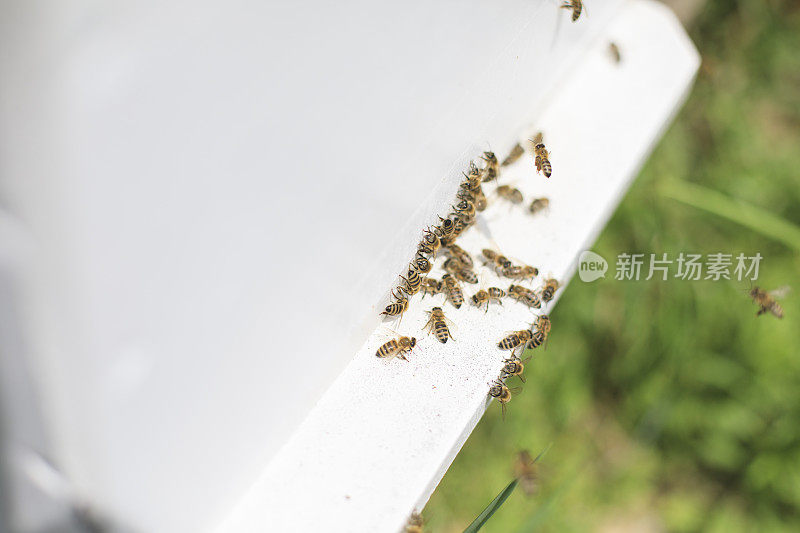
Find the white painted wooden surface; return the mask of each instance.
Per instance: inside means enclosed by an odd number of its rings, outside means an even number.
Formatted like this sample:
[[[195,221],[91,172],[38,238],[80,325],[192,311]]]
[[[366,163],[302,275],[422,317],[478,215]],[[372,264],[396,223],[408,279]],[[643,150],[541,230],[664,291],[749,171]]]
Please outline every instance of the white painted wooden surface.
[[[462,169],[487,143],[503,154],[532,121],[546,130],[556,172],[549,182],[531,179],[529,164],[512,169],[526,193],[543,192],[554,201],[547,217],[531,221],[520,213],[489,212],[490,229],[502,248],[563,278],[575,253],[595,234],[673,111],[696,68],[697,57],[672,19],[650,3],[604,0],[576,25],[550,0],[430,2],[415,0],[396,5],[350,0],[339,2],[148,2],[122,6],[96,0],[49,5],[27,2],[3,5],[0,172],[0,277],[15,292],[0,310],[20,323],[19,340],[0,339],[3,369],[24,367],[26,380],[3,378],[3,407],[36,428],[10,427],[11,444],[47,456],[76,493],[120,522],[143,531],[235,531],[350,530],[391,531],[427,497],[482,412],[487,375],[495,373],[498,357],[475,339],[530,319],[510,306],[504,319],[492,309],[487,318],[464,312],[457,342],[443,348],[424,339],[410,364],[375,364],[375,338],[368,339],[395,275],[413,252],[420,228],[446,211]],[[626,61],[612,69],[605,54],[605,37],[618,41]],[[402,328],[419,327],[422,308],[415,303]],[[314,514],[297,506],[308,497],[315,501]],[[464,241],[478,248],[480,236],[467,234]]]
[[[509,301],[503,307],[491,306],[487,314],[465,304],[459,311],[444,304],[445,315],[457,324],[456,340],[443,345],[421,331],[431,305],[442,305],[443,297],[421,299],[418,294],[396,331],[419,340],[409,362],[377,360],[374,352],[385,340],[379,330],[367,341],[218,533],[248,533],[268,530],[346,532],[399,530],[412,510],[422,508],[485,409],[491,380],[497,377],[507,354],[495,346],[506,331],[528,328],[534,316],[523,306]],[[562,79],[531,128],[517,131],[520,140],[532,137],[538,129],[544,130],[554,170],[551,180],[535,174],[530,154],[502,173],[500,182],[512,182],[525,193],[526,206],[512,209],[497,200],[482,216],[491,233],[483,235],[475,227],[463,235],[458,244],[475,256],[496,242],[504,253],[540,268],[540,278],[550,273],[564,282],[572,276],[578,254],[591,245],[686,94],[699,64],[699,56],[675,19],[662,5],[646,1],[630,2],[594,42],[570,75]],[[543,196],[550,198],[550,211],[532,218],[524,209],[532,198]],[[618,66],[610,60],[608,45],[611,40],[618,44],[624,60]],[[510,284],[484,269],[487,283],[505,288]],[[509,404],[508,417],[514,417],[514,401]],[[559,357],[551,351],[536,357]],[[474,288],[466,285],[465,294],[474,294]]]

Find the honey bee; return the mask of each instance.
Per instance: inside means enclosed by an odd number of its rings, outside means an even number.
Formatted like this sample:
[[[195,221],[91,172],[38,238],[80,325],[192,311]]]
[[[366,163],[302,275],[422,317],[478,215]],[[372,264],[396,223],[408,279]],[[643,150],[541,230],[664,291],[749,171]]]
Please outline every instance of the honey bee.
[[[466,189],[470,191],[474,191],[481,187],[482,179],[480,172],[474,173],[471,172],[470,174],[464,174],[465,178],[464,182],[462,182],[461,186]]]
[[[531,308],[540,309],[542,304],[541,299],[535,291],[526,288],[519,285],[511,284],[508,290],[509,296]]]
[[[523,346],[531,339],[532,335],[531,331],[527,330],[520,330],[512,333],[503,338],[498,344],[498,348],[505,350],[512,350],[512,357],[518,347]]]
[[[499,269],[511,267],[512,265],[511,261],[507,259],[504,255],[500,254],[500,253],[490,249],[483,249],[482,254],[486,261],[494,265],[495,269]]]
[[[538,316],[533,325],[536,330],[541,331],[547,336],[551,329],[551,321],[548,315],[544,314]]]
[[[516,188],[512,187],[508,185],[502,185],[498,186],[495,192],[502,198],[514,204],[518,204],[522,203],[524,199],[522,193]]]
[[[503,290],[496,287],[491,287],[485,290],[481,289],[471,297],[474,305],[479,308],[485,304],[486,308],[486,312],[488,312],[488,307],[492,300],[494,300],[502,306],[502,298],[507,294]]]
[[[531,214],[535,214],[549,207],[549,198],[538,198],[533,200],[529,207],[529,211]]]
[[[488,182],[492,181],[496,179],[498,175],[498,170],[494,167],[488,167],[484,169],[482,180],[484,182]]]
[[[516,394],[519,390],[518,388],[510,389],[505,385],[505,383],[498,379],[493,382],[488,394],[499,401],[501,406],[502,417],[504,421],[506,410],[506,404],[512,399],[512,392]]]
[[[408,300],[400,293],[396,296],[393,290],[391,293],[393,298],[395,298],[396,302],[391,303],[386,306],[385,311],[381,313],[381,315],[394,316],[401,315],[407,310],[408,306]]]
[[[455,258],[451,257],[444,262],[443,269],[458,280],[471,284],[477,284],[479,280],[474,271],[469,267],[465,265]]]
[[[526,345],[529,348],[534,349],[546,342],[547,335],[544,331],[536,329],[537,330],[532,331],[530,338]]]
[[[441,244],[446,247],[452,244],[471,223],[471,221],[468,223],[460,217],[456,216],[457,217],[445,219],[449,223],[452,228],[449,234],[441,237],[440,240]]]
[[[413,264],[418,272],[426,274],[431,271],[432,267],[431,263],[425,257],[421,255],[417,255],[414,260]]]
[[[496,170],[498,166],[498,160],[494,152],[490,151],[484,151],[481,159],[485,162],[487,168],[493,168]]]
[[[439,307],[433,307],[429,313],[429,320],[422,329],[434,334],[439,342],[446,343],[449,338],[455,340],[448,327],[448,324],[453,325],[445,316],[441,308]]]
[[[454,222],[450,218],[444,219],[440,216],[439,218],[441,222],[437,229],[439,233],[439,237],[440,243],[446,238],[452,235],[454,228]]]
[[[413,512],[408,521],[405,529],[405,533],[424,533],[423,525],[424,527],[424,521],[422,517],[419,513]]]
[[[552,167],[549,158],[549,153],[546,149],[544,144],[538,134],[536,138],[530,141],[534,143],[535,165],[537,169],[537,172],[543,172],[548,179],[552,173]],[[538,142],[535,140],[539,138]]]
[[[456,193],[456,198],[460,200],[467,200],[474,203],[476,199],[475,193],[464,186],[463,182]]]
[[[401,288],[408,296],[412,296],[418,292],[421,284],[421,277],[417,271],[412,263],[409,267],[407,274],[407,277],[399,276],[405,281]]]
[[[572,22],[576,22],[581,15],[583,8],[583,4],[582,0],[568,0],[562,4],[561,8],[567,9],[572,11]]]
[[[538,275],[538,268],[531,266],[521,266],[513,265],[501,269],[500,273],[504,276],[510,279],[521,280],[528,280],[532,279]]]
[[[518,142],[512,149],[508,156],[502,161],[501,166],[509,166],[515,162],[524,154],[524,150],[523,146]]]
[[[463,293],[456,279],[449,274],[443,274],[442,281],[444,286],[444,290],[447,300],[457,309],[461,307],[463,303]]]
[[[399,357],[402,359],[407,360],[405,354],[410,353],[416,344],[416,340],[414,337],[410,337],[401,336],[401,337],[388,341],[377,349],[376,356],[380,358],[388,358]]]
[[[619,48],[617,44],[613,42],[609,42],[609,53],[612,59],[615,64],[619,64],[621,61],[621,56]]]
[[[495,180],[498,174],[499,166],[498,160],[494,152],[488,151],[484,151],[482,158],[485,162],[485,166],[482,175],[482,181],[487,182]]]
[[[541,291],[541,299],[546,303],[552,300],[555,292],[560,286],[558,281],[552,278],[544,279],[544,284]]]
[[[537,462],[544,453],[544,451],[535,458],[532,458],[530,453],[526,450],[522,450],[516,456],[513,469],[515,478],[519,480],[519,486],[527,496],[532,496],[538,492],[538,467]]]
[[[518,376],[523,383],[526,381],[523,375],[525,365],[532,358],[530,356],[521,361],[517,356],[513,356],[504,361],[504,366],[502,371],[507,377]]]
[[[475,206],[471,201],[466,199],[462,199],[457,205],[453,207],[455,214],[460,218],[470,220],[475,214],[476,210]]]
[[[429,295],[433,296],[442,292],[442,281],[432,278],[426,277],[422,279],[422,283],[420,287],[420,291],[423,295],[424,300],[425,295]]]
[[[418,248],[418,253],[426,254],[435,256],[441,245],[439,237],[434,231],[428,229],[423,232],[423,238]]]
[[[460,247],[454,244],[450,244],[445,250],[445,253],[456,259],[463,265],[470,267],[474,265],[472,257],[465,251]]]
[[[784,314],[783,308],[776,300],[776,298],[781,298],[789,291],[789,287],[782,287],[773,291],[767,291],[757,286],[750,290],[749,295],[759,307],[757,314],[759,316],[768,312],[779,318],[783,318]]]

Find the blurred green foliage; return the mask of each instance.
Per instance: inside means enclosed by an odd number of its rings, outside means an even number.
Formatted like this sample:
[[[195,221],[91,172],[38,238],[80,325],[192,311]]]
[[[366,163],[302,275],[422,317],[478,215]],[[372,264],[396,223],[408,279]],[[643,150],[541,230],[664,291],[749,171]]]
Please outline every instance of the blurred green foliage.
[[[540,467],[541,491],[530,499],[517,490],[484,528],[488,532],[550,531],[800,531],[800,289],[798,252],[753,230],[662,195],[664,183],[676,179],[697,183],[800,226],[800,1],[710,0],[689,30],[704,59],[690,99],[643,170],[593,249],[611,261],[621,252],[762,253],[759,285],[769,288],[790,284],[795,290],[783,303],[787,318],[755,317],[756,307],[746,296],[747,282],[613,281],[613,276],[590,284],[573,281],[552,314],[554,325],[547,350],[538,352],[528,368],[526,389],[511,403],[504,423],[494,403],[453,464],[424,512],[431,532],[459,532],[510,481],[513,456],[520,447],[535,450],[554,443]]]

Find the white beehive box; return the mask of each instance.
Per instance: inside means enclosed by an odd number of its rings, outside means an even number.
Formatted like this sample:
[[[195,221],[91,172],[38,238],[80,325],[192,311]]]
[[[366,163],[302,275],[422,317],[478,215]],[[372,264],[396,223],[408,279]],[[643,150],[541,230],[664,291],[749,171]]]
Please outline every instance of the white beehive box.
[[[505,250],[566,281],[579,251],[590,244],[683,98],[698,65],[698,56],[675,20],[663,7],[648,1],[597,1],[576,25],[551,1],[429,3],[416,0],[398,6],[350,1],[329,4],[167,3],[112,7],[102,2],[65,2],[47,11],[28,3],[4,7],[1,120],[4,143],[0,166],[0,308],[7,333],[0,341],[6,455],[19,528],[31,531],[59,521],[62,508],[84,503],[119,526],[138,531],[395,531],[413,508],[422,506],[483,411],[488,381],[503,357],[485,340],[531,317],[526,309],[461,314],[458,341],[441,346],[420,334],[419,353],[407,364],[375,360],[377,313],[414,249],[422,227],[448,211],[462,169],[489,144],[501,155],[536,127],[545,131],[555,170],[552,179],[534,178],[529,158],[508,170],[525,194],[550,196],[551,211],[539,219],[492,206],[482,224]],[[418,328],[424,321],[424,306],[415,302],[401,327]],[[462,246],[479,249],[488,238],[471,229]],[[616,66],[606,54],[609,39],[619,44],[624,60]]]

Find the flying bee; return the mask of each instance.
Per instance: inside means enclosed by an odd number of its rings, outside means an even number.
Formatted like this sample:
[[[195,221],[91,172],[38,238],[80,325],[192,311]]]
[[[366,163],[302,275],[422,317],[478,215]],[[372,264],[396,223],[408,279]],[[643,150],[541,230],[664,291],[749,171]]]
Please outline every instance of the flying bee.
[[[429,295],[433,296],[442,292],[442,288],[443,286],[442,281],[434,279],[435,278],[424,277],[421,284],[420,288],[420,292],[422,292],[424,300],[425,295]]]
[[[524,150],[523,146],[518,142],[512,149],[508,156],[502,161],[501,166],[509,166],[515,162],[524,154]]]
[[[399,276],[405,281],[401,288],[408,296],[412,296],[418,292],[421,284],[421,277],[413,264],[410,264],[407,274],[407,277]]]
[[[408,360],[404,355],[408,353],[416,346],[416,339],[413,337],[408,337],[403,336],[390,340],[379,347],[375,355],[380,358],[387,358],[400,357],[401,359]]]
[[[499,401],[501,406],[502,417],[504,421],[506,410],[506,404],[512,399],[512,393],[517,393],[521,389],[517,388],[510,389],[499,379],[492,382],[492,385],[489,391],[489,395]]]
[[[395,298],[396,302],[391,303],[386,306],[385,311],[381,313],[381,315],[394,316],[401,315],[407,310],[408,306],[408,300],[400,292],[397,296],[392,290],[392,297]]]
[[[509,286],[508,292],[509,296],[531,308],[535,308],[537,309],[541,308],[542,303],[540,298],[536,292],[519,285],[513,284]]]
[[[469,254],[460,247],[454,244],[450,244],[445,250],[445,253],[456,259],[463,265],[470,267],[474,265],[472,258]]]
[[[414,512],[409,518],[405,529],[405,533],[424,533],[424,521],[422,517],[419,513]]]
[[[552,300],[555,292],[560,286],[558,281],[552,278],[544,279],[544,284],[541,290],[541,299],[546,303]]]
[[[452,322],[447,319],[442,311],[441,307],[433,307],[429,312],[429,320],[422,329],[434,334],[439,342],[446,343],[449,338],[455,340],[450,331],[448,325],[453,326]]]
[[[519,189],[512,187],[508,185],[502,185],[497,187],[495,191],[500,197],[516,205],[522,203],[524,199],[522,193]]]
[[[443,265],[443,269],[458,280],[471,284],[477,284],[479,280],[474,271],[468,266],[462,263],[454,257],[447,259]]]
[[[538,461],[549,448],[549,446],[539,454],[536,458],[532,458],[528,450],[523,450],[518,453],[515,459],[513,469],[514,477],[519,480],[519,486],[527,496],[531,496],[537,493],[539,487],[538,481],[539,477],[538,472]]]
[[[749,295],[759,307],[757,314],[759,316],[768,312],[779,318],[783,318],[784,314],[783,308],[775,299],[780,298],[790,291],[788,286],[783,287],[769,292],[757,286],[750,290]]]
[[[531,339],[532,333],[528,330],[520,330],[511,333],[502,339],[498,344],[498,348],[505,350],[511,350],[514,356],[516,349],[524,345]]]
[[[610,42],[608,50],[612,60],[615,64],[619,64],[621,61],[621,54],[618,46],[615,42]]]
[[[529,207],[529,211],[531,214],[535,214],[549,207],[549,198],[537,198],[532,201]]]
[[[572,22],[576,22],[581,15],[583,8],[583,4],[582,0],[569,0],[564,2],[561,6],[561,8],[571,10],[572,12]]]
[[[518,376],[523,383],[526,381],[523,375],[525,366],[530,360],[532,356],[530,356],[521,361],[517,356],[513,356],[504,361],[504,366],[502,371],[507,377]]]
[[[461,307],[464,300],[462,291],[458,283],[454,277],[449,274],[443,274],[442,280],[446,297],[449,302],[457,309]]]

